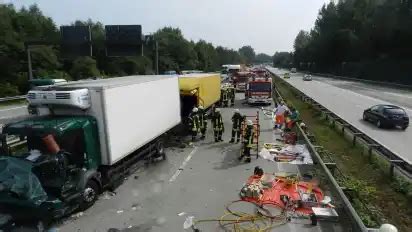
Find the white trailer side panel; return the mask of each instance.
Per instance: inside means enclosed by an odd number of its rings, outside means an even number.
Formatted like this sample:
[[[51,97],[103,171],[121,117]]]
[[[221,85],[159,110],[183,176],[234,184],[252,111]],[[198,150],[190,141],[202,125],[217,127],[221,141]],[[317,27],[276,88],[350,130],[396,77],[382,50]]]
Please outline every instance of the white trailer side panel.
[[[107,157],[102,157],[103,164],[112,165],[123,158],[180,123],[181,119],[180,114],[180,102],[178,80],[177,76],[165,79],[150,81],[115,87],[104,88],[103,91],[105,133],[99,133],[107,138],[101,138],[106,144],[101,144],[102,148],[106,145],[108,152]]]

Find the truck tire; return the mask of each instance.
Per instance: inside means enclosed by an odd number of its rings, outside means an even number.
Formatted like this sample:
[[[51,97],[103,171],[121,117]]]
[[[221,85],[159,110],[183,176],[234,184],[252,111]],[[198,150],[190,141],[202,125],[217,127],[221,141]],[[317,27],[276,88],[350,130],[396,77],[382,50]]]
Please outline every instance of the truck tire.
[[[159,158],[161,156],[164,161],[166,159],[166,155],[163,141],[162,140],[158,140],[156,146],[156,152]]]
[[[96,181],[92,180],[89,180],[86,185],[86,186],[83,191],[82,196],[82,200],[81,207],[80,205],[81,210],[85,210],[89,208],[94,204],[98,197],[100,188]]]

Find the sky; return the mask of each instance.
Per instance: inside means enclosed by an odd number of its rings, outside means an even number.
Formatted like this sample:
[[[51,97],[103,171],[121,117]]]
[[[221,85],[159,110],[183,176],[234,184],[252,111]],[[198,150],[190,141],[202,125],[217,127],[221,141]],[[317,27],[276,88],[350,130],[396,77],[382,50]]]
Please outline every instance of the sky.
[[[140,24],[144,34],[149,34],[154,32],[158,29],[166,26],[179,27],[186,38],[196,41],[202,39],[217,45],[237,49],[245,45],[251,45],[257,53],[263,52],[272,55],[277,51],[292,51],[294,38],[301,29],[306,30],[312,28],[317,17],[318,12],[322,5],[331,0],[203,0],[0,0],[4,3],[12,3],[18,8],[36,3],[44,14],[52,18],[58,26],[67,25],[78,19],[83,20],[90,18],[94,21],[101,21],[104,25],[117,24]]]

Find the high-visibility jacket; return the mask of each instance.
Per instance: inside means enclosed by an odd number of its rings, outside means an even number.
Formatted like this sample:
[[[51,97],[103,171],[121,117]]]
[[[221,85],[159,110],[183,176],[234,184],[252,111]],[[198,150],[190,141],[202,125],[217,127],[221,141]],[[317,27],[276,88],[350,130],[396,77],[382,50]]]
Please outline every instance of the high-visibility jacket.
[[[191,115],[190,113],[188,120],[189,118],[189,125],[192,131],[198,131],[199,129],[199,118],[198,114],[194,113],[192,113]]]
[[[199,127],[202,129],[207,127],[207,120],[206,111],[204,110],[200,110],[200,108],[198,112],[199,118]]]
[[[220,113],[215,112],[214,116],[212,120],[213,127],[215,131],[222,131],[224,130],[224,126],[222,117]]]
[[[227,101],[228,99],[228,91],[227,90],[223,90],[222,93],[222,99],[223,101]]]
[[[247,126],[244,138],[244,140],[246,147],[252,147],[253,143],[254,134],[254,130],[253,126]]]
[[[244,117],[239,113],[234,113],[232,117],[233,126],[233,130],[238,131],[240,130],[242,121],[244,120]]]

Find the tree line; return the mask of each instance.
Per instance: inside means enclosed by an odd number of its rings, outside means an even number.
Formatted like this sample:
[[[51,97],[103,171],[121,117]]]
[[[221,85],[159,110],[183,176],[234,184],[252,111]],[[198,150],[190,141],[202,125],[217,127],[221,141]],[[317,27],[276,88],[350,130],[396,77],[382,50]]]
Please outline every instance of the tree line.
[[[0,4],[0,97],[24,94],[28,89],[28,68],[25,42],[36,41],[47,41],[48,46],[37,46],[31,50],[33,73],[34,78],[63,78],[69,80],[76,80],[99,76],[107,77],[114,76],[154,74],[154,49],[152,45],[144,44],[144,56],[120,57],[107,57],[105,50],[105,36],[104,25],[99,22],[95,22],[90,19],[86,21],[75,20],[72,25],[85,25],[90,26],[92,31],[93,57],[64,58],[59,44],[60,38],[60,31],[53,19],[44,15],[36,4],[27,8],[23,7],[17,10],[12,4]],[[154,33],[154,38],[158,41],[159,61],[159,73],[169,70],[181,71],[188,70],[219,71],[222,64],[232,64],[241,63],[248,64],[256,62],[270,62],[271,57],[265,54],[256,54],[252,46],[244,46],[238,50],[231,49],[220,46],[216,46],[204,40],[195,41],[187,40],[179,28],[165,27]]]
[[[339,0],[336,4],[332,1],[321,8],[314,26],[310,31],[300,31],[294,40],[293,66],[299,69],[368,79],[390,81],[412,84],[412,78],[410,78],[412,71],[412,0]]]

